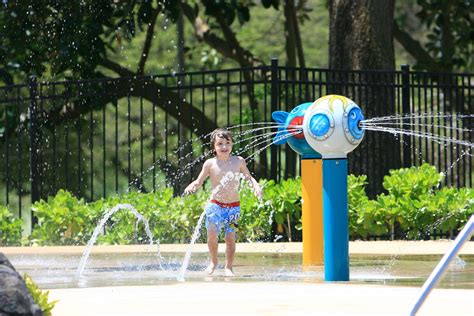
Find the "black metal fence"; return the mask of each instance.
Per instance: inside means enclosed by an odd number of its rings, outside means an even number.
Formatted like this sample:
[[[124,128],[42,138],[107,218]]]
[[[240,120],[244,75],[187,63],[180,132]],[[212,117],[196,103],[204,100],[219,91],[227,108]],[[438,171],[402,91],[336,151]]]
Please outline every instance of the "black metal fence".
[[[393,167],[417,165],[427,161],[446,173],[446,185],[473,187],[473,160],[470,148],[440,138],[462,139],[472,143],[474,126],[473,114],[474,74],[444,74],[411,71],[406,65],[399,71],[340,71],[312,68],[290,68],[278,66],[278,60],[272,60],[271,65],[246,69],[235,69],[125,78],[53,82],[37,82],[33,77],[28,84],[0,87],[0,203],[7,204],[26,220],[30,216],[29,207],[33,201],[52,195],[62,188],[89,201],[134,189],[149,191],[158,190],[164,185],[172,185],[178,190],[197,172],[208,150],[205,135],[218,126],[233,126],[236,135],[258,125],[252,123],[271,122],[271,113],[276,110],[289,110],[301,103],[315,100],[325,94],[338,93],[351,97],[367,113],[401,114],[430,113],[411,117],[397,123],[397,127],[419,134],[438,134],[442,137],[434,140],[407,134],[399,138],[393,151],[384,153],[384,157],[395,157]],[[273,146],[261,151],[248,144],[258,141],[259,147],[271,145],[270,137],[266,139],[263,128],[252,133],[254,139],[236,143],[236,152],[250,158],[250,169],[259,177],[278,179],[298,175],[300,168],[299,160],[290,148]],[[383,143],[385,134],[367,131],[366,138]],[[350,172],[357,171],[359,162],[355,158],[350,164]],[[383,160],[373,165],[373,170],[383,167]],[[365,109],[364,104],[376,104],[376,109]],[[367,148],[372,154],[377,157],[376,149]],[[379,95],[384,95],[383,102],[376,102]]]

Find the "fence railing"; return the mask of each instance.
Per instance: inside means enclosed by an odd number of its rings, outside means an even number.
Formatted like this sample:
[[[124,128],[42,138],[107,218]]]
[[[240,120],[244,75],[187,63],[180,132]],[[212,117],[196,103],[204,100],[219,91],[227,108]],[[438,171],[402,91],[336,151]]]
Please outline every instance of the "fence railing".
[[[438,134],[449,139],[464,139],[472,143],[474,126],[473,114],[474,74],[458,74],[415,72],[404,66],[398,71],[346,71],[312,68],[291,68],[278,66],[278,60],[272,60],[272,65],[252,68],[194,72],[125,78],[53,82],[38,82],[33,78],[26,84],[0,87],[0,202],[18,210],[18,216],[28,219],[30,206],[33,201],[52,195],[62,188],[89,201],[134,189],[145,191],[154,191],[165,185],[173,185],[178,192],[195,175],[208,152],[205,135],[218,126],[231,126],[237,136],[252,127],[258,127],[254,123],[271,121],[271,113],[276,110],[289,110],[301,103],[315,100],[325,94],[336,93],[348,96],[361,106],[366,116],[420,113],[430,113],[399,121],[396,126],[419,135]],[[391,134],[366,131],[366,141],[369,146],[358,148],[349,157],[349,172],[356,173],[366,172],[370,181],[373,173],[386,174],[387,168],[416,165],[426,161],[446,173],[445,185],[473,187],[473,161],[470,149],[442,139],[429,139],[407,134],[395,139]],[[298,175],[300,171],[299,160],[294,152],[287,147],[273,146],[261,151],[249,145],[257,143],[261,146],[271,145],[271,138],[265,138],[266,129],[252,132],[253,140],[239,142],[233,149],[244,157],[251,157],[249,167],[259,177],[278,179]],[[381,152],[378,147],[388,142],[396,144]],[[375,192],[376,188],[369,185],[368,189]]]

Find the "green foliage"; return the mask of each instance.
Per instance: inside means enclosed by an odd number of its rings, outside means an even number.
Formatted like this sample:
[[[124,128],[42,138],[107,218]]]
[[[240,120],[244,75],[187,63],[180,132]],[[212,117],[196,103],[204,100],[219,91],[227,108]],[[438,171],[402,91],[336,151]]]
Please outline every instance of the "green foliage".
[[[439,185],[443,179],[443,175],[437,172],[436,168],[425,163],[419,167],[404,168],[395,170],[391,170],[389,176],[384,177],[384,181],[383,186],[394,199],[399,199],[404,197],[408,199],[417,199],[422,196],[431,192],[433,188]]]
[[[218,69],[222,60],[215,49],[211,49],[209,50],[202,50],[201,53],[201,59],[200,59],[203,66],[203,69],[210,70]]]
[[[239,227],[237,236],[237,240],[250,242],[261,241],[267,241],[271,237],[274,208],[271,198],[275,185],[274,181],[269,181],[261,180],[260,184],[264,189],[264,194],[262,199],[259,199],[254,195],[249,186],[244,186],[244,187],[241,193],[241,213],[239,221]]]
[[[12,213],[8,209],[8,208],[4,206],[0,206],[0,246],[19,246],[21,243],[21,238],[23,220],[14,218]]]
[[[420,239],[429,238],[435,229],[440,234],[451,234],[462,227],[473,213],[474,199],[474,190],[469,188],[458,189],[454,188],[447,188],[437,189],[443,179],[443,175],[437,172],[436,168],[427,164],[417,167],[406,168],[390,171],[390,175],[384,178],[384,187],[388,194],[381,194],[374,200],[368,200],[363,189],[365,185],[365,176],[359,177],[350,176],[349,181],[349,198],[350,232],[352,238],[364,238],[368,235],[383,235],[388,233],[403,232],[408,239]]]
[[[275,209],[274,218],[276,223],[284,226],[286,232],[288,233],[293,226],[300,231],[302,226],[301,221],[301,179],[298,177],[294,179],[283,180],[274,187],[269,189],[268,195],[266,195],[267,199],[270,200]]]
[[[34,300],[40,307],[43,312],[44,316],[52,316],[52,311],[55,305],[59,301],[49,301],[49,291],[43,291],[36,285],[31,277],[24,272],[23,278],[28,289]]]
[[[31,236],[32,243],[42,245],[79,245],[86,244],[104,213],[119,204],[130,204],[149,221],[152,234],[162,242],[172,243],[185,241],[191,234],[202,210],[206,199],[203,193],[186,198],[185,202],[180,198],[173,198],[172,189],[166,189],[153,193],[145,194],[134,192],[120,196],[116,196],[90,203],[79,200],[68,192],[60,190],[55,197],[51,197],[46,201],[40,201],[34,204],[32,208],[39,221],[38,225],[34,227]],[[99,236],[97,243],[102,244],[115,244],[148,243],[149,239],[146,233],[144,223],[135,224],[138,220],[128,209],[119,209],[110,217],[105,228],[105,233]]]
[[[441,69],[460,69],[471,66],[474,61],[472,57],[473,52],[472,45],[474,37],[473,31],[474,27],[474,2],[462,0],[451,1],[416,0],[420,8],[417,16],[429,31],[426,37],[426,47],[430,54],[436,58]]]
[[[92,234],[90,230],[98,215],[97,211],[93,208],[91,209],[83,200],[79,200],[70,193],[61,189],[54,197],[49,197],[47,201],[41,200],[37,202],[31,207],[34,214],[38,219],[38,224],[34,227],[30,237],[33,244],[44,245],[66,245],[85,244]]]
[[[375,200],[370,200],[364,192],[368,177],[349,175],[348,182],[349,231],[352,239],[403,233],[408,239],[426,239],[436,229],[438,233],[453,234],[462,227],[473,213],[474,205],[474,190],[470,188],[437,188],[444,177],[433,167],[425,164],[421,166],[406,169],[392,170],[384,180],[384,186],[388,193],[379,195]],[[103,215],[118,204],[130,204],[148,220],[154,239],[164,243],[187,243],[191,238],[199,218],[209,197],[208,190],[201,190],[195,194],[184,197],[173,197],[173,189],[167,188],[153,193],[145,193],[131,192],[125,195],[115,196],[89,203],[77,199],[69,193],[61,190],[56,196],[34,204],[32,208],[39,220],[39,225],[35,226],[31,235],[31,243],[43,245],[57,245],[86,244]],[[299,240],[299,230],[301,230],[301,179],[297,178],[284,180],[278,182],[261,180],[264,193],[262,199],[255,198],[249,187],[244,186],[241,192],[241,214],[237,236],[238,241],[273,241],[273,233],[282,234],[285,239]],[[134,214],[125,208],[114,213],[107,222],[106,227],[97,240],[97,244],[119,244],[150,243],[143,223],[138,223]],[[201,235],[200,243],[205,241],[205,234]]]
[[[451,233],[457,229],[461,228],[467,222],[474,212],[474,190],[471,188],[463,188],[459,189],[453,188],[443,188],[435,194],[435,198],[429,200],[429,209],[433,210],[437,213],[436,217],[437,219],[435,223],[436,227],[442,231]]]
[[[385,224],[383,212],[376,208],[374,201],[369,200],[366,194],[365,187],[367,184],[367,176],[363,175],[359,176],[349,175],[348,180],[348,200],[349,222],[349,233],[352,238],[364,238],[370,235],[381,235],[387,233],[387,228]]]
[[[28,3],[20,1],[6,1],[0,11],[0,21],[2,45],[0,49],[0,66],[7,74],[20,74],[25,77],[29,75],[35,74],[40,76],[48,71],[52,74],[62,74],[67,76],[96,77],[96,68],[107,55],[107,51],[112,51],[123,41],[127,41],[134,37],[139,30],[149,23],[154,11],[165,12],[172,17],[176,16],[176,1],[167,1],[162,5],[151,5],[152,1],[90,1],[45,0]]]
[[[184,243],[189,242],[199,218],[209,197],[209,192],[203,189],[195,194],[184,197],[173,197],[172,189],[167,188],[158,192],[146,194],[135,192],[120,196],[116,196],[90,203],[86,203],[82,200],[78,200],[68,192],[60,190],[55,197],[51,197],[46,201],[39,201],[33,205],[33,209],[40,222],[35,226],[31,235],[32,243],[42,245],[69,245],[73,244],[82,245],[87,243],[100,219],[107,211],[120,204],[130,204],[148,220],[155,242],[158,238],[161,243]],[[272,226],[275,216],[287,227],[287,213],[292,225],[300,226],[299,191],[299,180],[287,180],[276,186],[273,181],[261,182],[265,189],[264,198],[260,200],[255,197],[247,186],[243,188],[241,203],[241,215],[237,237],[239,241],[259,241],[268,240],[272,233]],[[119,244],[148,243],[149,239],[146,233],[143,223],[136,224],[137,220],[130,211],[123,209],[114,213],[107,222],[105,230],[97,239],[97,244]],[[205,241],[204,235],[201,240]]]
[[[249,9],[255,5],[253,1],[202,1],[204,8],[205,14],[209,16],[220,16],[224,17],[226,24],[231,25],[237,17],[240,26],[246,23],[250,20],[251,14]],[[277,10],[279,5],[279,0],[266,0],[262,2],[263,7],[268,8],[272,6]]]
[[[130,204],[149,221],[150,228],[155,240],[159,239],[161,243],[182,243],[187,241],[191,237],[206,200],[206,193],[201,191],[195,195],[187,196],[186,198],[178,197],[173,197],[173,191],[169,188],[157,192],[145,194],[133,192],[123,196],[117,196],[102,202],[102,210],[109,209],[118,204]],[[98,238],[98,244],[116,244],[149,243],[150,241],[146,233],[144,223],[134,226],[137,220],[131,212],[125,210],[117,212],[111,217],[107,226],[105,234]]]
[[[85,0],[80,2],[44,0],[33,3],[6,1],[0,11],[0,81],[10,84],[17,81],[23,82],[32,74],[56,79],[77,77],[86,78],[117,75],[113,67],[107,67],[111,62],[135,73],[142,56],[149,24],[157,14],[150,50],[150,58],[146,61],[145,73],[170,72],[176,69],[176,24],[179,1],[97,1]],[[268,64],[271,57],[285,58],[284,42],[285,26],[281,0],[266,0],[260,4],[250,1],[185,1],[181,3],[210,26],[211,38],[217,37],[226,42],[220,22],[231,27],[240,45],[258,59]],[[328,12],[324,0],[298,5],[297,11],[302,37],[313,39],[304,43],[307,64],[327,65]],[[221,49],[220,41],[211,45],[197,36],[193,19],[185,15],[185,54],[187,71],[202,69],[201,56],[212,64],[218,60],[220,69],[238,66],[236,59],[221,55],[216,56],[212,53]],[[306,23],[303,28],[303,21],[310,19],[312,23]]]
[[[399,225],[401,230],[406,231],[414,228],[417,218],[424,218],[425,223],[431,223],[433,219],[431,214],[425,212],[425,204],[434,194],[434,188],[440,184],[444,176],[438,173],[434,167],[427,164],[418,167],[404,168],[396,170],[391,170],[389,176],[384,177],[383,187],[388,191],[387,195],[383,194],[379,195],[376,202],[378,209],[385,210],[385,221],[389,223],[392,230],[396,222]],[[422,219],[420,223],[424,223]],[[420,228],[426,229],[424,226]]]
[[[113,214],[107,223],[105,233],[98,238],[98,244],[119,244],[146,243],[150,242],[146,234],[144,224],[140,223],[136,226],[137,219],[129,210],[123,209]],[[118,204],[130,204],[140,213],[146,218],[149,218],[156,208],[168,205],[172,196],[172,191],[168,189],[166,190],[148,194],[141,194],[133,191],[125,195],[119,196],[114,196],[105,200],[99,200],[90,206],[103,214]]]

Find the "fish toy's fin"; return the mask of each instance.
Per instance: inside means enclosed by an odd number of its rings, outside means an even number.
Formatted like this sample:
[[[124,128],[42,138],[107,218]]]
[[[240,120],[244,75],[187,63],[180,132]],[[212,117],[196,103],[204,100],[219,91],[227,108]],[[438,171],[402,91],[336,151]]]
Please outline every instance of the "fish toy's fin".
[[[279,127],[276,135],[273,139],[273,143],[277,145],[281,145],[287,142],[286,134],[287,135],[289,134],[287,129],[286,126],[283,126],[284,125],[289,114],[288,112],[282,111],[276,111],[272,113],[272,118],[278,123],[282,125],[282,126],[283,127]]]

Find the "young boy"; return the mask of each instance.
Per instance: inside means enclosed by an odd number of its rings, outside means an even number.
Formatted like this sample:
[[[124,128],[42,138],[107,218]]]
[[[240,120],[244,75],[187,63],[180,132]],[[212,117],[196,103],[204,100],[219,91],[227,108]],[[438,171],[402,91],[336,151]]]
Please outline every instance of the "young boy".
[[[185,190],[185,194],[193,193],[202,186],[207,177],[211,178],[212,190],[210,199],[205,208],[206,214],[206,223],[208,242],[208,247],[211,258],[211,262],[206,271],[208,275],[212,274],[216,268],[218,263],[218,237],[221,228],[224,228],[225,235],[226,251],[225,276],[234,276],[233,269],[233,264],[235,252],[235,242],[236,234],[235,230],[240,214],[240,204],[239,187],[241,175],[248,180],[253,189],[254,193],[257,197],[261,197],[262,191],[258,183],[251,175],[243,158],[238,156],[232,156],[231,154],[233,143],[232,133],[226,129],[222,128],[218,128],[211,133],[211,147],[216,157],[206,160],[200,173],[197,179],[188,185]]]

